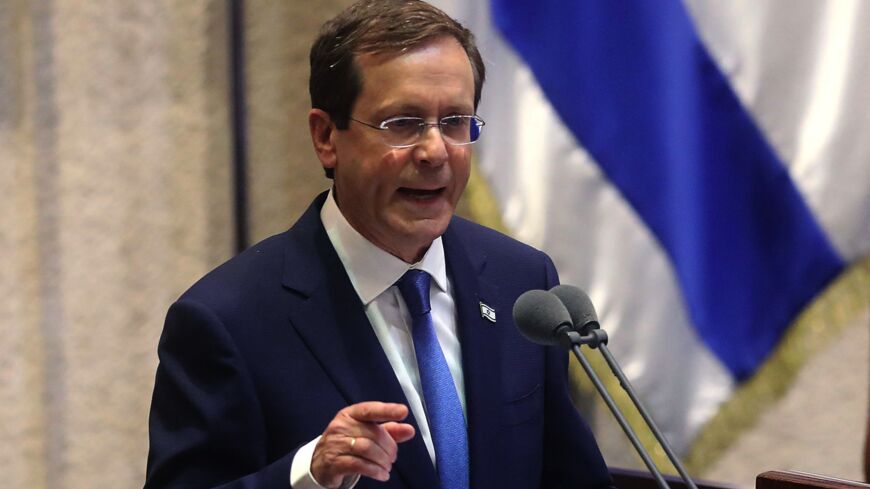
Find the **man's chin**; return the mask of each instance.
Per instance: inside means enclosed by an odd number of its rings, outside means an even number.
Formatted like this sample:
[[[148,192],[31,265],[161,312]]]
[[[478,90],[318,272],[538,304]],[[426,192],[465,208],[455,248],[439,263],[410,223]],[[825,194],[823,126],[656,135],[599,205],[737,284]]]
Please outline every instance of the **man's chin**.
[[[446,231],[452,217],[452,213],[446,215],[442,214],[436,217],[415,220],[412,225],[412,234],[430,242],[439,237]]]
[[[448,216],[442,216],[432,219],[418,219],[402,223],[401,241],[400,245],[403,250],[401,258],[407,261],[412,254],[414,257],[413,261],[419,260],[429,247],[433,241],[442,235],[447,230],[452,214]]]

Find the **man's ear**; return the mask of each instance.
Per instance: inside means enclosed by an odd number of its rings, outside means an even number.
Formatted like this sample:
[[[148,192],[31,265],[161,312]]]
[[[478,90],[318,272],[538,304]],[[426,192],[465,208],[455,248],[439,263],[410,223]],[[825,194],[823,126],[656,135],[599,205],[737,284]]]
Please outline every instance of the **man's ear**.
[[[329,114],[322,110],[318,109],[312,109],[309,113],[309,128],[315,152],[324,169],[334,169],[337,161],[337,155],[334,140],[334,134],[337,129],[333,123]]]

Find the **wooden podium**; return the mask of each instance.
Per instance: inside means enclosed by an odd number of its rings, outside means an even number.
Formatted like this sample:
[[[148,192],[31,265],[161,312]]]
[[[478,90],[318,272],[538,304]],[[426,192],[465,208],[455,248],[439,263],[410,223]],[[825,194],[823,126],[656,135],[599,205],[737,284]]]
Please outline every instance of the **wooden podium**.
[[[870,489],[870,484],[831,477],[792,471],[769,471],[758,475],[756,479],[756,489]],[[609,467],[611,474],[618,489],[658,489],[655,480],[649,473],[637,470]],[[694,478],[695,483],[699,489],[738,489],[737,486]],[[665,476],[665,480],[672,489],[686,489],[686,486],[679,477],[671,476]]]
[[[870,484],[854,481],[794,471],[769,471],[758,475],[756,479],[756,489],[870,489]]]

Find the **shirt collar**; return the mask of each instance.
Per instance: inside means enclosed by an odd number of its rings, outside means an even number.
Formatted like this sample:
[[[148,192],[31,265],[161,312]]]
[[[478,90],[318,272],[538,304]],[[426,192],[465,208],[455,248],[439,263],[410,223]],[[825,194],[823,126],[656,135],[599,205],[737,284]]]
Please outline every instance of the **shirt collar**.
[[[349,224],[335,202],[332,188],[321,210],[320,217],[330,241],[341,260],[355,290],[363,303],[367,305],[378,296],[392,286],[410,269],[420,269],[429,273],[436,285],[443,291],[447,292],[447,272],[441,236],[435,239],[420,261],[413,264],[409,264],[376,246],[364,237]]]

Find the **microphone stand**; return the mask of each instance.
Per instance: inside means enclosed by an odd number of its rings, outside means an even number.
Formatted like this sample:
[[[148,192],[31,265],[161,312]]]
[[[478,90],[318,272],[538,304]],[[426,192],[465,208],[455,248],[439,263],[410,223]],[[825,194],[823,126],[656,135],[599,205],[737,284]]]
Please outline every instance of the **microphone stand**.
[[[562,338],[567,339],[568,349],[572,350],[582,367],[609,408],[650,472],[653,476],[660,489],[670,489],[661,473],[652,460],[650,455],[638,438],[598,376],[582,353],[580,346],[589,342],[588,337],[583,337],[575,331],[568,331]]]
[[[581,335],[575,331],[567,332],[563,337],[568,345],[575,355],[623,429],[640,455],[646,465],[656,480],[660,488],[664,489],[668,487],[661,474],[655,466],[648,453],[637,438],[613,400],[588,362],[582,355],[580,347],[584,344],[599,350],[613,373],[619,381],[621,385],[664,450],[668,458],[677,470],[686,486],[690,489],[697,489],[697,487],[644,406],[607,346],[608,337],[604,330],[598,328],[589,330],[587,335]]]

